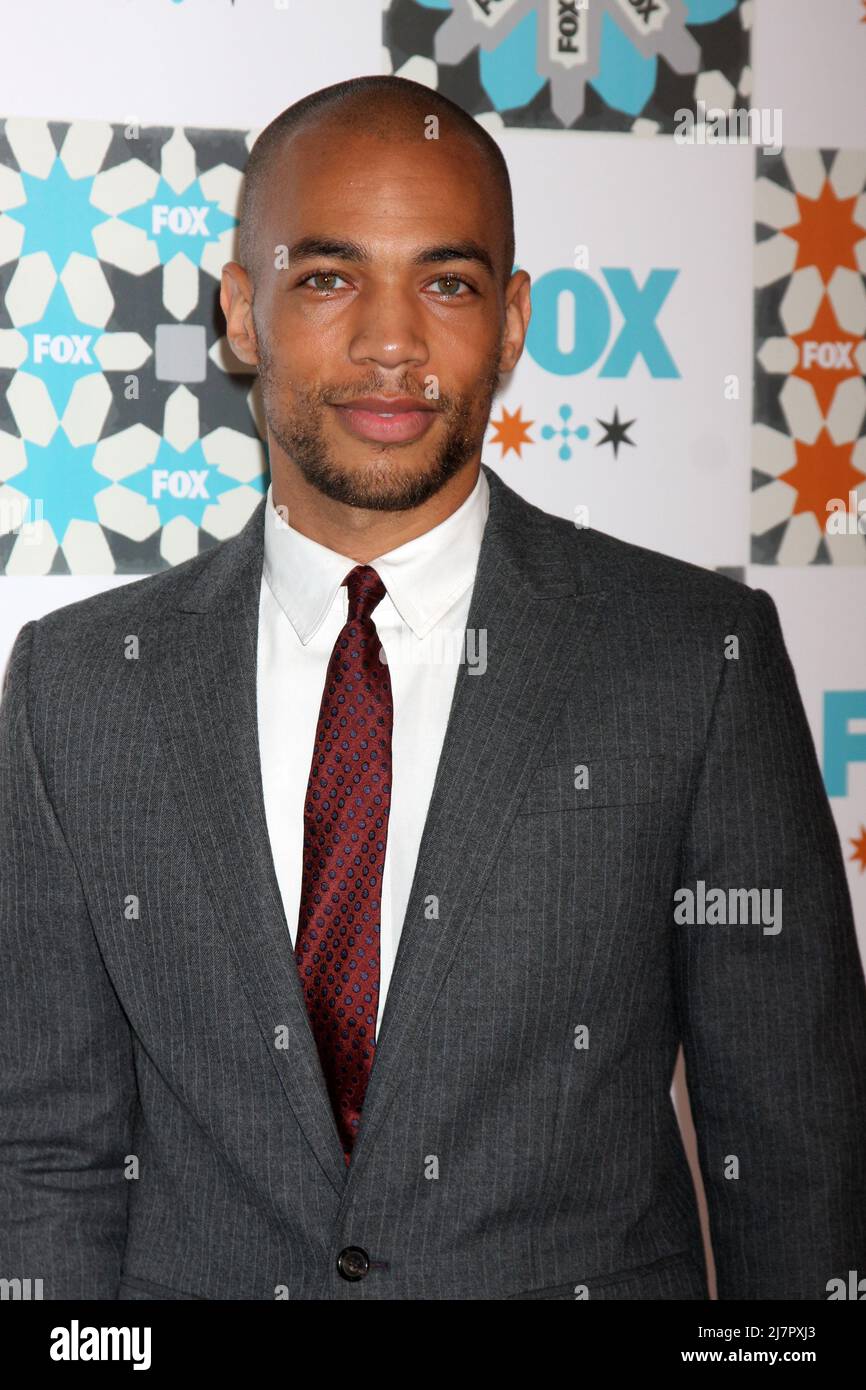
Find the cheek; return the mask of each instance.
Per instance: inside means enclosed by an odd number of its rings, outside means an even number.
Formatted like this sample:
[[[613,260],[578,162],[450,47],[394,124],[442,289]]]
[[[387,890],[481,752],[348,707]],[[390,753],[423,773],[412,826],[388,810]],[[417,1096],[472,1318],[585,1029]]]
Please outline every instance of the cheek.
[[[438,374],[442,391],[454,395],[473,397],[477,395],[479,385],[498,361],[498,342],[490,333],[479,327],[462,331],[445,327],[440,333],[431,336],[429,342],[431,366],[427,369]]]
[[[317,367],[345,354],[345,345],[338,327],[324,318],[292,312],[286,307],[276,307],[268,322],[268,339],[274,371],[281,377],[295,376],[302,381],[318,376]]]

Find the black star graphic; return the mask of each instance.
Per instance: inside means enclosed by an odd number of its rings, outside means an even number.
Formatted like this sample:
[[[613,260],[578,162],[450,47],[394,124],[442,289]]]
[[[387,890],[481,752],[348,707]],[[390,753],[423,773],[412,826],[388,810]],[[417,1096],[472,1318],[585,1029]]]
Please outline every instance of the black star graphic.
[[[597,421],[606,431],[605,435],[596,443],[596,447],[606,443],[612,443],[615,460],[618,456],[618,448],[620,444],[627,444],[634,447],[634,441],[627,437],[627,430],[635,423],[634,419],[627,422],[620,422],[616,406],[612,422],[605,422],[596,417]]]

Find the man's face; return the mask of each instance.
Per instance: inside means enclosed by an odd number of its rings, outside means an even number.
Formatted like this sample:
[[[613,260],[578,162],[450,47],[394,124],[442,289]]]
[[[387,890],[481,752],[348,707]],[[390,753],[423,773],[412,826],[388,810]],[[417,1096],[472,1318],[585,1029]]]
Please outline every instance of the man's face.
[[[281,451],[320,492],[337,501],[361,508],[399,510],[420,505],[466,464],[478,458],[500,370],[511,370],[520,354],[528,316],[528,279],[522,271],[504,288],[500,229],[491,209],[491,180],[472,145],[459,138],[395,140],[327,125],[295,135],[278,159],[263,201],[252,308],[224,271],[223,303],[234,349],[258,365],[272,454]],[[274,250],[288,247],[288,263]]]

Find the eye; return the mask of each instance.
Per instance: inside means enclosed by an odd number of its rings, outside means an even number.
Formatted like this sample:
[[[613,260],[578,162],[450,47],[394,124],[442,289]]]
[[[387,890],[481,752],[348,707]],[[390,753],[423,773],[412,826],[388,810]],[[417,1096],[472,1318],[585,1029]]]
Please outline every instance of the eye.
[[[313,284],[314,281],[339,281],[343,278],[337,272],[330,270],[319,270],[311,273],[298,282],[299,286],[302,285],[310,284],[312,288],[320,293],[329,293],[338,287],[334,283],[318,284]]]
[[[431,288],[437,286],[445,286],[445,288],[435,291],[444,297],[451,298],[466,297],[475,292],[466,280],[454,273],[446,273],[431,282]],[[461,286],[466,290],[468,294],[461,294],[457,292]]]

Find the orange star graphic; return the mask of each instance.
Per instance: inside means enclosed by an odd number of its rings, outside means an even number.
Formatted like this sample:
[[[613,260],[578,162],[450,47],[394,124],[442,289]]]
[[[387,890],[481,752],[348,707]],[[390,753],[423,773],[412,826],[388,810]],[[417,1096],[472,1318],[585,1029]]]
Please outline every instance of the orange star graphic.
[[[799,364],[791,374],[809,383],[813,387],[823,415],[827,416],[837,385],[843,380],[861,375],[854,356],[854,350],[864,339],[840,328],[830,300],[825,294],[811,326],[800,334],[791,334],[791,340],[797,344]]]
[[[530,426],[534,424],[533,420],[523,420],[521,416],[522,407],[518,406],[517,410],[511,415],[503,405],[501,419],[492,423],[496,431],[490,443],[502,445],[502,458],[511,448],[517,453],[518,457],[522,458],[521,448],[523,444],[531,444],[535,442],[529,435],[528,431]]]
[[[855,848],[855,853],[849,857],[849,860],[860,864],[861,872],[866,870],[866,828],[861,823],[860,832],[860,836],[856,839],[849,837],[850,842]]]
[[[821,530],[825,531],[829,519],[828,502],[832,499],[840,499],[848,510],[849,491],[860,486],[866,476],[851,465],[852,443],[835,445],[823,427],[813,445],[794,439],[797,462],[779,478],[795,488],[797,492],[792,514],[811,512],[815,514]]]
[[[794,270],[811,265],[817,267],[824,283],[828,283],[835,269],[840,266],[859,271],[853,250],[856,243],[866,237],[866,230],[853,221],[853,210],[857,201],[855,197],[838,199],[827,179],[817,199],[809,199],[800,194],[796,195],[801,221],[781,230],[799,244]]]

